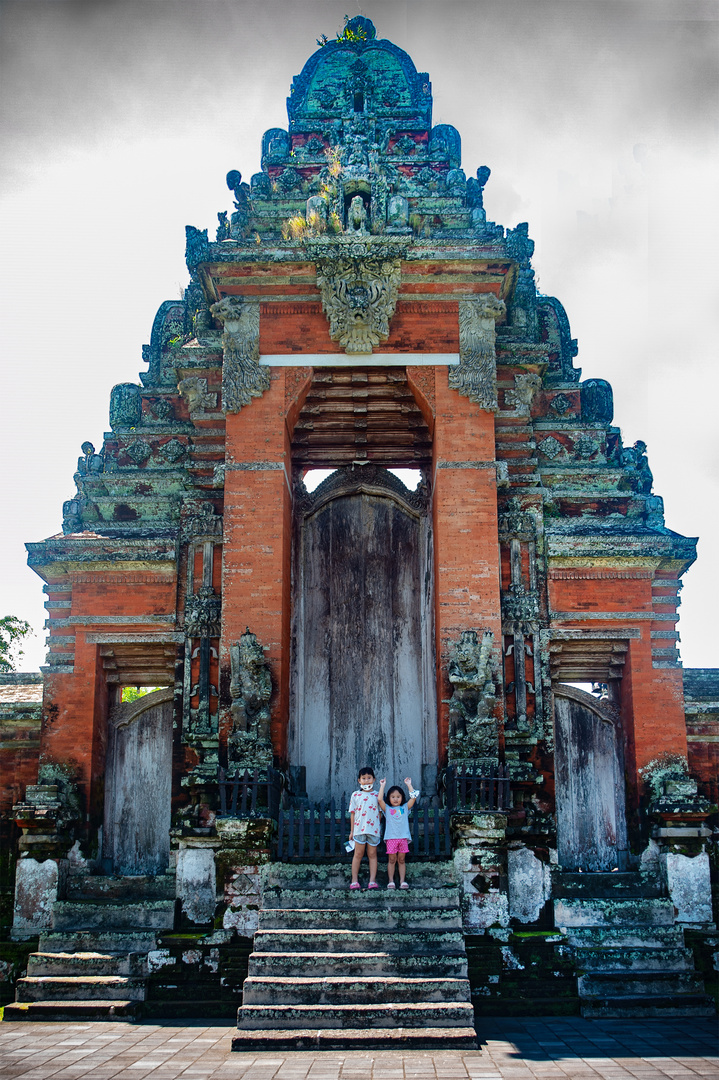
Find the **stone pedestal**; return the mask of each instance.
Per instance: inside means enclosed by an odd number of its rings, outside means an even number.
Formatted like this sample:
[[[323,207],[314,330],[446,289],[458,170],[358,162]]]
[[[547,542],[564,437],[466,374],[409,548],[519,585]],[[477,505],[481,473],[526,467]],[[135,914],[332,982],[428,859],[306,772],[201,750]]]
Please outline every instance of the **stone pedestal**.
[[[544,863],[528,848],[523,846],[508,850],[507,857],[509,917],[523,923],[534,923],[538,921],[543,907],[551,894],[551,878],[549,865]]]
[[[260,876],[262,866],[270,861],[272,839],[275,822],[270,819],[239,819],[230,818],[217,820],[216,825],[220,846],[216,854],[217,874],[217,889],[222,898],[224,909],[222,925],[224,929],[236,932],[240,936],[252,936],[258,928],[258,917],[261,904],[261,887]]]
[[[52,929],[53,904],[63,895],[67,875],[68,863],[66,859],[47,858],[41,861],[26,855],[17,862],[16,874],[13,924],[11,934],[12,940],[22,940],[36,936],[40,931]]]
[[[454,864],[461,895],[463,926],[466,933],[479,933],[493,926],[505,927],[509,926],[509,906],[507,890],[507,864],[504,843],[506,831],[506,816],[499,813],[456,814],[452,818],[452,829],[455,845]]]
[[[676,921],[686,926],[701,929],[713,929],[710,867],[708,854],[704,851],[692,856],[675,851],[664,851],[661,857],[665,872],[669,894],[677,912]]]
[[[203,926],[213,923],[217,902],[215,851],[220,847],[221,841],[215,837],[194,837],[180,839],[177,856],[176,879],[176,897],[181,903],[182,916],[191,923]]]

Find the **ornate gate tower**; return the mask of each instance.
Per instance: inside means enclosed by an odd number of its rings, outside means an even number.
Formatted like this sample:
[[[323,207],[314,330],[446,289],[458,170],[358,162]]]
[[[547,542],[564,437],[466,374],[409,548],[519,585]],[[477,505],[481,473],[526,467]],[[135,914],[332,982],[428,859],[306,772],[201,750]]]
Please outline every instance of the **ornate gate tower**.
[[[341,798],[366,762],[395,779],[411,774],[426,794],[442,794],[446,767],[508,772],[512,801],[488,832],[458,833],[471,932],[499,923],[542,921],[548,900],[571,906],[567,873],[632,873],[661,858],[673,828],[691,845],[683,854],[708,890],[701,850],[708,808],[687,771],[687,740],[676,614],[681,576],[695,559],[695,541],[666,529],[643,443],[623,446],[608,382],[582,379],[567,317],[560,301],[536,291],[527,224],[507,230],[487,220],[483,199],[489,168],[462,169],[460,133],[448,124],[433,125],[431,83],[401,48],[377,37],[371,21],[359,16],[311,56],[290,89],[287,128],[270,129],[262,139],[261,169],[246,184],[238,170],[227,174],[235,209],[220,215],[216,236],[187,227],[188,286],[182,299],[160,305],[139,383],[113,387],[109,427],[99,452],[85,442],[60,534],[28,546],[30,564],[47,584],[50,635],[38,784],[16,810],[29,867],[42,804],[73,791],[75,818],[42,847],[58,865],[78,840],[85,873],[158,876],[173,868],[178,839],[192,828],[210,839],[219,805],[218,769],[278,770],[294,798]],[[17,932],[49,925],[49,914],[32,916],[18,900]],[[155,688],[137,701],[122,701],[124,686]],[[332,471],[314,490],[303,481],[312,468]],[[404,486],[397,469],[418,469],[417,488]],[[47,887],[61,897],[63,869]],[[549,881],[564,872],[564,894]]]

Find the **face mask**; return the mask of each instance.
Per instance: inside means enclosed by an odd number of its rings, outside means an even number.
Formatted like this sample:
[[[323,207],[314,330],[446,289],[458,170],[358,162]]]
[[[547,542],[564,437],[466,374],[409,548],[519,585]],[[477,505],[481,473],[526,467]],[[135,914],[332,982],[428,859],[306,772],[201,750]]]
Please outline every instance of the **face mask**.
[[[368,784],[361,784],[360,786],[363,791],[368,791],[372,789],[373,785],[372,783]]]

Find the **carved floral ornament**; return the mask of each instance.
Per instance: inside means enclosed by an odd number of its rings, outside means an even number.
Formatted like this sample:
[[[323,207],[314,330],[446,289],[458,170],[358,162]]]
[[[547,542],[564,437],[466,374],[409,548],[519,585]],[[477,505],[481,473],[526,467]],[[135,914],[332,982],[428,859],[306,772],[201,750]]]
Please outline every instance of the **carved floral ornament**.
[[[260,326],[259,303],[249,302],[239,297],[230,296],[224,298],[210,308],[212,315],[221,320],[224,326],[223,339],[222,409],[225,413],[238,411],[256,397],[260,397],[270,386],[270,371],[259,364],[259,334]]]
[[[492,294],[483,294],[475,298],[459,301],[459,327],[460,365],[449,370],[449,385],[481,407],[491,411],[497,410],[495,335],[495,321],[506,312],[505,303]]]

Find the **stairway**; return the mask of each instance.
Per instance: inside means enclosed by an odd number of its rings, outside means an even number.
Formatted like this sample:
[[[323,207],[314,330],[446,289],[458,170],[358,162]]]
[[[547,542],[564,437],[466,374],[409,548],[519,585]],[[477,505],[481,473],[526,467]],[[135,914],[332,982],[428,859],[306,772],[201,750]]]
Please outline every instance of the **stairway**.
[[[685,947],[682,928],[674,924],[674,906],[658,886],[637,873],[565,873],[554,876],[553,887],[555,924],[573,947],[577,968],[581,973],[578,980],[581,1015],[588,1018],[705,1017],[714,1015],[714,1003],[705,992],[702,978],[694,969],[692,953]]]
[[[274,864],[267,869],[259,918],[232,1050],[283,1049],[476,1048],[476,1044],[458,892],[451,863],[425,864],[408,864],[409,890],[386,890],[386,871],[378,874],[378,891],[349,892],[349,867]]]
[[[127,878],[80,876],[69,879],[66,899],[53,905],[53,929],[40,935],[39,951],[29,956],[27,976],[17,981],[16,1003],[5,1006],[4,1020],[35,1020],[48,1021],[136,1019],[146,995],[147,971],[147,952],[156,948],[158,934],[174,925],[175,875]]]

